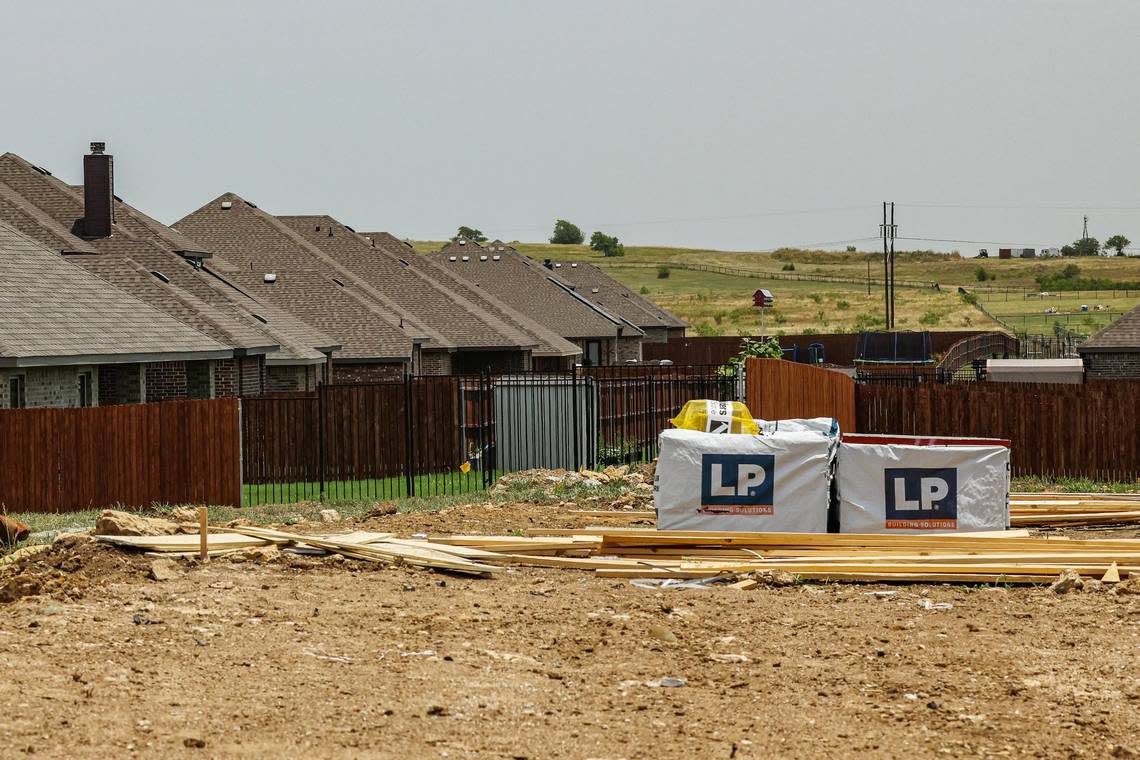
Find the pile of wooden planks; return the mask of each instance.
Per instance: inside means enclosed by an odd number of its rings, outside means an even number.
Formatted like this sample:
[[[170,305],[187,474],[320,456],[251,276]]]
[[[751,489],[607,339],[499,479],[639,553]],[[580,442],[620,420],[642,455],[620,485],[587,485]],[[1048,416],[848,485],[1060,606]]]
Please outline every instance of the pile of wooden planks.
[[[1037,493],[1011,493],[1011,525],[1018,526],[1049,527],[1114,525],[1123,524],[1140,524],[1140,494]]]

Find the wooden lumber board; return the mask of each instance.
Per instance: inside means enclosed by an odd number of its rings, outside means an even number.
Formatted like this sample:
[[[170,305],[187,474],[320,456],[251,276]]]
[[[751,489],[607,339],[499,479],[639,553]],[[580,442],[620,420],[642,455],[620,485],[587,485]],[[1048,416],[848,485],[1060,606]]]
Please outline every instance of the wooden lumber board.
[[[583,517],[602,518],[609,518],[633,520],[656,520],[656,512],[651,510],[624,511],[604,510],[569,510],[568,513]]]
[[[794,534],[790,533],[780,534],[675,533],[663,531],[656,533],[608,532],[603,534],[601,551],[605,552],[623,547],[651,546],[659,547],[672,546],[751,548],[760,551],[766,548],[801,549],[816,550],[825,548],[880,547],[912,547],[916,549],[1011,550],[1051,549],[1056,546],[1056,539],[1045,537],[1023,538],[971,538],[965,535],[924,535]],[[1108,546],[1114,549],[1129,550],[1140,546],[1136,539],[1116,539],[1098,543],[1101,548]],[[1066,544],[1066,549],[1074,549],[1084,542],[1070,539]]]
[[[268,538],[316,547],[354,558],[380,562],[391,562],[402,561],[412,565],[472,574],[484,574],[498,571],[498,567],[469,560],[439,549],[389,544],[364,544],[339,541],[330,537],[308,536],[258,528],[243,527],[233,529],[234,532],[257,537]]]
[[[989,575],[982,573],[939,573],[901,574],[877,572],[864,573],[844,572],[828,572],[816,573],[795,573],[803,581],[864,582],[950,583],[1015,584],[1041,584],[1050,582],[1049,578],[1033,575]],[[694,579],[715,577],[726,574],[719,571],[696,571],[692,570],[675,572],[608,569],[595,571],[599,577],[610,578],[690,578]]]
[[[1044,578],[1054,578],[1067,569],[1073,569],[1082,575],[1099,578],[1107,572],[1112,563],[1059,563],[1041,564],[1012,562],[1008,563],[981,563],[966,565],[931,563],[843,562],[773,563],[758,564],[752,563],[683,562],[676,568],[682,571],[704,569],[710,569],[722,572],[748,572],[762,570],[781,570],[797,574],[805,573],[836,572],[922,574],[938,573],[1003,574],[1035,575]],[[1118,566],[1120,574],[1140,572],[1140,565],[1126,567]]]
[[[1012,492],[1010,495],[1011,501],[1064,500],[1140,500],[1140,493],[1118,493],[1066,492]]]
[[[200,537],[197,533],[156,536],[124,536],[94,535],[95,540],[116,545],[146,550],[152,552],[198,552],[200,545]],[[263,546],[270,544],[271,540],[230,532],[232,533],[209,533],[207,539],[208,551],[223,549],[236,549]]]
[[[1011,523],[1017,525],[1085,525],[1127,523],[1140,522],[1140,511],[1121,512],[1081,513],[1065,513],[1015,514],[1011,515]]]

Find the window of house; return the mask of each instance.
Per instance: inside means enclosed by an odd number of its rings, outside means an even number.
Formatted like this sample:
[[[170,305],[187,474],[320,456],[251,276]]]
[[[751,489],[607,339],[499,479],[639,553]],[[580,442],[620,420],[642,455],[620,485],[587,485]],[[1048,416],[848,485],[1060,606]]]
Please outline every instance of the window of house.
[[[21,375],[17,375],[10,378],[9,383],[9,404],[10,408],[24,408],[26,404],[25,376]]]
[[[595,340],[586,341],[585,348],[585,362],[586,366],[600,366],[602,362],[602,358],[601,341]]]
[[[92,372],[88,371],[79,373],[78,378],[78,399],[80,407],[89,407],[94,405],[93,388],[93,379]]]

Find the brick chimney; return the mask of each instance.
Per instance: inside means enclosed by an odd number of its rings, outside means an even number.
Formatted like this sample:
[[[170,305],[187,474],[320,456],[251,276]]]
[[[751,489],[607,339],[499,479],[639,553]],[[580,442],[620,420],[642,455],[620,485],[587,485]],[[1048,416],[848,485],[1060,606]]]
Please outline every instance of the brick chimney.
[[[90,238],[99,238],[111,236],[114,219],[113,155],[105,154],[105,142],[91,142],[91,154],[84,156],[84,236]]]

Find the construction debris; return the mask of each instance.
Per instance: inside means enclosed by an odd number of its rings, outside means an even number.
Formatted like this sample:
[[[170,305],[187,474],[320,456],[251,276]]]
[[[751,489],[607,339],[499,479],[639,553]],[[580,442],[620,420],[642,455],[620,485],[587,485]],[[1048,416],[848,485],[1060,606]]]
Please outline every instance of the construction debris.
[[[114,510],[103,510],[97,519],[95,525],[95,533],[107,536],[156,536],[176,534],[183,531],[178,523],[166,519],[147,517],[137,514]]]

